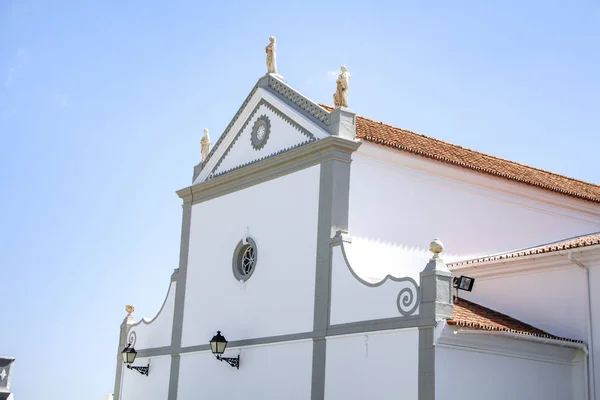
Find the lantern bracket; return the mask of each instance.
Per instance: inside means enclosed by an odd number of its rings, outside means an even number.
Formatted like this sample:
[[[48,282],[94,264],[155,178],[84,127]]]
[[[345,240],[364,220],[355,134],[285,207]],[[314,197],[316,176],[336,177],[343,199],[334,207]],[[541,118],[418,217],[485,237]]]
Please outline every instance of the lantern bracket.
[[[236,357],[223,357],[219,355],[216,355],[217,360],[226,362],[232,367],[234,367],[238,369],[239,371],[239,362],[240,358],[239,355]]]
[[[146,366],[133,366],[128,364],[127,367],[127,368],[131,370],[135,370],[139,372],[140,374],[148,376],[149,372],[149,364]]]

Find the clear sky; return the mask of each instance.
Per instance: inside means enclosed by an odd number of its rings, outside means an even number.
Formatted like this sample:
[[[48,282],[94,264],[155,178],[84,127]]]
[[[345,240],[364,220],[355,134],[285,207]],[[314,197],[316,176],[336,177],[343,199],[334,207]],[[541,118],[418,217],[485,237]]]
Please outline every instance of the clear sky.
[[[178,264],[182,204],[174,191],[190,184],[193,166],[199,161],[202,129],[208,127],[214,143],[265,69],[264,49],[271,34],[278,38],[278,67],[287,82],[315,101],[331,104],[338,67],[345,63],[351,74],[349,102],[353,110],[362,115],[485,152],[600,184],[599,152],[600,144],[600,0],[548,1],[306,1],[114,1],[0,0],[0,271],[1,297],[0,355],[16,356],[13,389],[18,400],[96,400],[113,390],[118,333],[126,304],[136,304],[136,317],[153,317],[163,302],[172,271]]]

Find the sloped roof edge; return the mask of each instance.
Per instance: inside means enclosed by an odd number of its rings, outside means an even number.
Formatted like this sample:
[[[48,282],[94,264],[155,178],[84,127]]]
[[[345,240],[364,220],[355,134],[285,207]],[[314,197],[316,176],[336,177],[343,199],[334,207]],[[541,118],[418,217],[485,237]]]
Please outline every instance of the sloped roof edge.
[[[448,267],[455,267],[478,264],[488,262],[512,259],[534,255],[587,247],[596,245],[600,245],[600,232],[589,234],[561,240],[547,244],[541,245],[520,250],[507,252],[478,258],[448,263]]]
[[[548,333],[507,315],[488,308],[464,299],[454,297],[454,318],[447,320],[447,324],[478,330],[494,331],[512,333],[522,335],[579,343],[583,343],[582,341],[556,336]]]

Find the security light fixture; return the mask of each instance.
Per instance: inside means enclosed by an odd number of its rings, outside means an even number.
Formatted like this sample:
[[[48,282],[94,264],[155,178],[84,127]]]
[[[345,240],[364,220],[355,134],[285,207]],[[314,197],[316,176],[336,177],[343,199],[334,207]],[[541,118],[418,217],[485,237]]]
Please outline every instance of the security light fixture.
[[[465,276],[462,276],[458,277],[454,277],[453,280],[453,286],[454,288],[471,292],[474,284],[475,279],[470,277]]]
[[[238,356],[233,358],[231,357],[221,357],[227,346],[228,342],[223,335],[222,337],[220,330],[216,332],[218,333],[210,340],[210,347],[212,352],[216,357],[217,360],[226,362],[231,366],[239,369],[239,363],[240,357]]]
[[[130,342],[122,352],[122,358],[128,369],[135,370],[139,372],[140,374],[148,376],[149,372],[149,364],[146,366],[132,366],[131,364],[134,362],[137,355],[137,352],[131,344]]]

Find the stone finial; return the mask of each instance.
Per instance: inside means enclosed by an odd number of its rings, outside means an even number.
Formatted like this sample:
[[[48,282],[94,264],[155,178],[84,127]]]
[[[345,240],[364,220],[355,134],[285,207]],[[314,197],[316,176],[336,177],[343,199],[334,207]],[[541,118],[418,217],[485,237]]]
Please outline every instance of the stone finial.
[[[210,147],[211,143],[209,136],[209,132],[206,128],[202,131],[204,132],[203,136],[201,140],[201,149],[202,161],[205,161],[210,151]]]
[[[430,247],[429,249],[433,254],[433,255],[432,259],[438,259],[441,257],[438,255],[444,251],[443,243],[437,238],[436,238],[430,243]]]
[[[336,82],[336,91],[333,96],[334,105],[336,108],[343,107],[348,108],[348,88],[349,84],[350,74],[347,70],[346,66],[342,65],[340,74]]]
[[[270,43],[265,47],[266,55],[266,60],[267,70],[269,74],[279,75],[278,74],[276,60],[276,53],[277,49],[276,44],[276,38],[272,35],[269,39]]]
[[[133,312],[135,311],[135,307],[132,305],[126,305],[125,310],[127,313],[127,317],[130,317]]]

